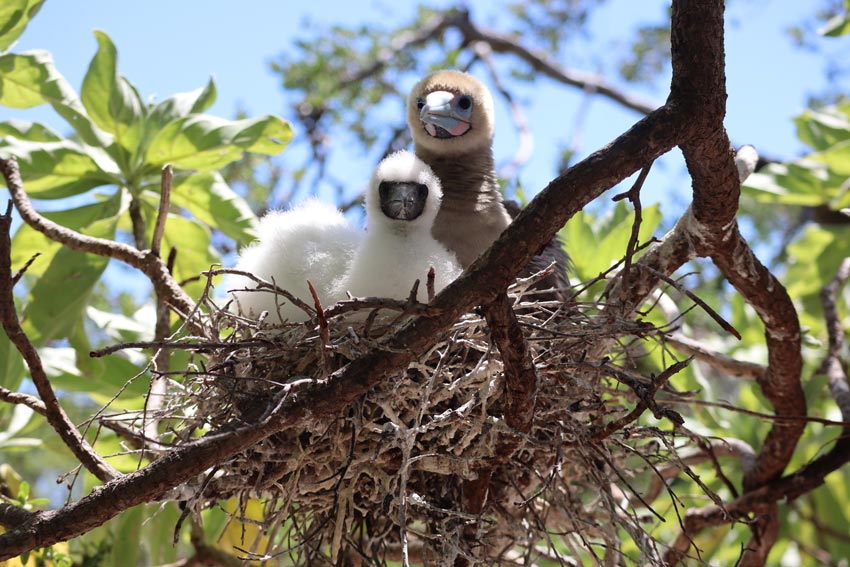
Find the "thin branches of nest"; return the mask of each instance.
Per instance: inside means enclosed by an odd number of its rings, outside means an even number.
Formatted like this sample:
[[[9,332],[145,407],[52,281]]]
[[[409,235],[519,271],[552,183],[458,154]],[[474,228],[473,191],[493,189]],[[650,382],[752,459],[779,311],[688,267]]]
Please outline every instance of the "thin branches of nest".
[[[420,358],[336,416],[326,419],[308,419],[251,447],[180,490],[180,498],[188,498],[187,512],[195,513],[230,497],[263,499],[265,514],[261,539],[243,542],[246,558],[287,558],[283,562],[306,565],[320,561],[377,564],[394,559],[450,566],[459,555],[484,564],[534,561],[533,556],[556,556],[555,547],[604,556],[617,550],[620,527],[631,535],[641,553],[640,562],[656,562],[662,555],[643,523],[653,512],[639,495],[650,484],[654,469],[675,460],[677,438],[687,437],[678,415],[655,400],[655,395],[687,361],[675,363],[655,377],[642,376],[636,369],[647,338],[659,338],[661,331],[648,324],[603,316],[599,305],[536,300],[531,277],[509,288],[509,297],[527,336],[539,377],[531,432],[517,433],[505,424],[503,365],[483,316],[473,311],[462,317]],[[191,351],[192,362],[177,380],[169,380],[165,402],[155,416],[120,416],[134,428],[144,429],[143,420],[156,419],[167,434],[144,448],[154,455],[206,431],[258,420],[272,407],[326,379],[334,371],[371,349],[381,348],[383,339],[412,316],[428,309],[413,298],[406,301],[371,299],[340,302],[309,323],[268,326],[221,309],[209,297],[204,300],[212,314],[202,322],[209,335],[183,338],[160,346]],[[489,474],[489,491],[482,514],[469,513],[463,505],[468,484]],[[589,359],[586,346],[605,338],[624,346],[603,358]],[[637,419],[647,409],[676,428],[639,425]],[[236,513],[234,521],[250,521]]]

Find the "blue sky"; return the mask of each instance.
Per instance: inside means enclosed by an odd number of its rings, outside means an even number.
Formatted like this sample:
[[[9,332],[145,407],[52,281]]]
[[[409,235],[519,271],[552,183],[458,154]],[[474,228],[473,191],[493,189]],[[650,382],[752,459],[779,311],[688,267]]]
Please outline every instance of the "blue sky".
[[[269,69],[269,63],[302,34],[305,17],[318,25],[404,22],[412,16],[415,4],[383,1],[347,2],[336,0],[315,0],[305,3],[259,0],[237,3],[214,0],[150,0],[140,3],[93,0],[78,1],[48,0],[14,50],[46,49],[52,52],[58,67],[74,87],[78,89],[96,47],[93,29],[106,30],[118,48],[120,71],[147,97],[160,98],[199,87],[214,75],[218,89],[218,101],[209,112],[230,118],[239,107],[254,115],[269,113],[285,116],[291,99],[282,92],[278,79]],[[730,2],[727,20],[728,105],[727,128],[735,143],[752,143],[771,156],[792,157],[801,153],[790,118],[805,108],[806,96],[823,88],[826,79],[821,59],[815,54],[793,49],[783,29],[813,14],[816,4],[791,0],[737,0]],[[536,138],[536,156],[521,173],[523,184],[531,194],[542,188],[555,175],[554,164],[558,148],[569,141],[573,117],[582,96],[543,79],[532,88],[518,91]],[[562,63],[592,72],[604,66],[636,22],[660,19],[670,2],[643,0],[612,0],[595,13],[587,38],[578,38],[577,56],[563,55]],[[625,130],[638,116],[597,98],[588,108],[579,156],[587,155]],[[649,199],[686,203],[689,195],[686,178],[681,173],[675,153],[655,171],[648,184]],[[42,121],[63,132],[68,129],[47,106],[24,112],[0,107],[0,121],[13,117]],[[507,159],[517,143],[506,123],[509,118],[502,103],[499,110],[496,146],[497,159]],[[352,179],[367,180],[375,159],[358,153],[341,157]],[[480,21],[498,24],[500,16],[493,2],[472,1],[473,15]],[[661,77],[656,90],[623,86],[659,103],[666,94],[667,77]],[[295,149],[280,156],[282,161],[303,159]],[[445,7],[453,2],[439,1],[428,5]]]

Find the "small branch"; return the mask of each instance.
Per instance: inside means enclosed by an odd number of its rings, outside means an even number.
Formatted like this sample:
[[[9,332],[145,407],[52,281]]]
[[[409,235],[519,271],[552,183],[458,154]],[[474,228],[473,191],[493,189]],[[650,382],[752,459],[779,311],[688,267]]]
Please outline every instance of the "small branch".
[[[489,43],[477,42],[471,47],[475,53],[486,66],[496,89],[502,96],[508,104],[518,138],[517,148],[510,163],[500,169],[499,176],[504,179],[514,179],[519,169],[528,162],[534,152],[534,138],[522,107],[514,99],[511,93],[502,83],[498,72],[492,60],[492,49]]]
[[[35,260],[37,258],[41,255],[41,252],[36,252],[33,256],[28,259],[25,263],[12,277],[12,286],[14,287],[20,280]],[[9,207],[11,207],[11,200],[8,204]],[[11,213],[11,208],[7,214],[7,215]]]
[[[156,256],[160,256],[160,248],[162,239],[164,235],[167,218],[170,207],[170,199],[172,187],[172,169],[170,164],[167,164],[162,168],[160,200],[157,216],[151,241],[151,252]]]
[[[163,405],[166,392],[167,382],[165,376],[170,371],[170,350],[161,348],[156,350],[153,359],[154,374],[152,373],[148,396],[145,402],[145,418],[147,422],[144,427],[145,435],[149,438],[154,440],[158,439],[158,423],[157,414]],[[164,341],[171,333],[170,312],[163,298],[157,297],[156,320],[154,335],[154,341]],[[168,272],[173,273],[173,268],[176,257],[176,248],[171,248],[167,263]],[[158,217],[153,240],[159,246],[156,230],[160,229],[164,230],[164,219],[160,228],[159,217]],[[170,172],[170,167],[166,166],[163,172],[164,176],[166,170]],[[165,194],[165,180],[163,180],[163,194]],[[170,190],[170,176],[167,183]],[[159,255],[158,249],[154,254]],[[164,195],[163,199],[168,200]]]
[[[46,419],[79,461],[101,481],[107,482],[122,475],[97,454],[81,435],[62,408],[47,376],[38,353],[20,325],[14,302],[12,285],[10,228],[12,219],[10,204],[5,215],[0,215],[0,319],[6,334],[11,342],[20,353],[30,370],[31,379],[44,405]]]
[[[561,83],[598,94],[629,109],[644,115],[648,114],[660,106],[622,92],[606,82],[599,76],[563,68],[545,52],[527,48],[514,37],[476,26],[472,23],[468,12],[456,12],[447,17],[448,23],[463,34],[464,43],[485,42],[496,52],[513,54],[529,64],[535,71]]]
[[[622,275],[622,287],[626,288],[630,287],[630,275],[633,258],[639,243],[639,234],[642,221],[642,208],[640,200],[640,191],[651,169],[652,163],[643,168],[635,182],[628,192],[617,195],[611,199],[615,202],[627,197],[634,207],[635,220],[632,224],[631,233],[627,246]]]
[[[145,250],[145,235],[146,229],[144,219],[141,212],[141,206],[139,198],[135,195],[132,195],[129,205],[128,211],[131,221],[132,232],[135,246],[138,250]]]
[[[828,347],[826,356],[817,372],[828,377],[828,383],[830,391],[840,410],[843,421],[850,422],[850,386],[847,375],[842,364],[842,356],[845,346],[845,335],[837,305],[837,298],[841,290],[850,278],[850,257],[843,259],[836,274],[821,291],[821,298],[828,335]],[[850,445],[850,427],[844,427],[841,443]]]
[[[72,249],[121,261],[143,272],[152,283],[157,294],[174,310],[184,317],[195,310],[195,303],[179,286],[170,275],[164,261],[147,251],[142,251],[128,245],[106,239],[91,237],[63,227],[39,214],[33,207],[24,190],[16,159],[0,159],[0,169],[6,181],[7,187],[22,218],[30,227],[51,239]]]
[[[658,278],[664,281],[673,287],[693,301],[698,305],[716,322],[726,331],[731,334],[739,340],[741,340],[741,335],[733,326],[724,319],[712,308],[700,298],[680,284],[668,276],[649,267],[644,267]]]
[[[683,466],[691,466],[726,456],[735,457],[741,461],[743,470],[747,470],[753,466],[755,459],[755,453],[752,447],[745,442],[735,438],[713,439],[710,445],[705,448],[701,447],[680,455],[678,459],[670,465],[660,470],[658,475],[652,477],[651,483],[644,496],[644,500],[649,503],[653,502],[661,493],[669,481],[679,475],[682,471]]]
[[[492,338],[500,353],[504,367],[506,395],[505,422],[511,428],[522,433],[530,432],[534,414],[538,377],[528,344],[506,294],[500,294],[495,300],[482,307]]]
[[[13,392],[5,388],[0,387],[0,400],[12,404],[18,404],[27,406],[35,412],[43,416],[46,416],[46,408],[43,402],[39,399],[37,397],[22,393]]]
[[[738,360],[720,352],[709,349],[700,343],[681,334],[676,333],[665,335],[664,341],[678,350],[731,376],[742,378],[757,380],[763,376],[767,370],[765,366],[751,362]]]

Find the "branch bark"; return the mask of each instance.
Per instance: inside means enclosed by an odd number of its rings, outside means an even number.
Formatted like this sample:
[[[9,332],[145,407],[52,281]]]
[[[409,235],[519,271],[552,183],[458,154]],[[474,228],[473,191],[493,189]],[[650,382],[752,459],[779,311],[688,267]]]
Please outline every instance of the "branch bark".
[[[0,171],[5,178],[7,187],[22,218],[29,226],[51,239],[72,249],[121,261],[141,271],[151,281],[158,296],[162,298],[180,315],[185,317],[195,309],[195,303],[182,289],[171,276],[164,261],[149,250],[140,250],[125,244],[105,239],[87,236],[59,225],[39,214],[33,207],[25,192],[15,158],[0,159]]]
[[[32,381],[44,405],[44,414],[48,422],[79,461],[101,481],[108,482],[122,475],[106,462],[88,443],[74,425],[61,406],[47,376],[38,353],[20,325],[14,302],[11,263],[11,241],[10,234],[12,205],[10,201],[5,214],[0,215],[0,321],[6,334],[14,346],[21,354],[29,369]],[[34,409],[39,407],[35,404],[27,404]]]

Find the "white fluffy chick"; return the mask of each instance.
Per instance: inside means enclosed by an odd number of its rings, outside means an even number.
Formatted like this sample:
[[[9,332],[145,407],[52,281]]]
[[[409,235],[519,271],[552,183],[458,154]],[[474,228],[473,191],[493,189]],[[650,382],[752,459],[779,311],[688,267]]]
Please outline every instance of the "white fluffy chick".
[[[358,297],[370,296],[407,299],[416,279],[420,280],[420,290],[424,290],[429,269],[433,266],[435,273],[435,291],[439,291],[456,278],[462,270],[456,256],[433,238],[431,229],[440,207],[442,192],[440,182],[429,166],[410,152],[400,151],[385,158],[377,167],[371,179],[366,196],[367,232],[357,250],[348,276],[343,282],[343,289]]]
[[[358,246],[363,237],[361,232],[352,226],[335,206],[315,200],[310,200],[290,210],[269,212],[259,221],[258,240],[241,251],[236,269],[250,273],[289,292],[312,307],[314,303],[307,284],[308,279],[312,283],[323,306],[328,306],[345,297],[341,285],[348,271]],[[257,319],[264,310],[268,312],[267,322],[274,323],[287,321],[299,322],[307,320],[307,314],[284,297],[269,290],[257,290],[257,283],[245,276],[231,276],[227,286],[233,300],[230,310]]]

